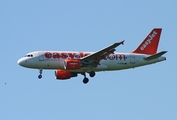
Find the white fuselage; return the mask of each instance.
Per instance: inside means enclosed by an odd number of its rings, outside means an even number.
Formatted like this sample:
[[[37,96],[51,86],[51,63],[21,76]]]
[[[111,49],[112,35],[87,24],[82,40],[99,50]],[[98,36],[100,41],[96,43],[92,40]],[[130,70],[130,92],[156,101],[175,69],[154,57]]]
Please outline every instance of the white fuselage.
[[[64,61],[68,59],[78,59],[91,54],[94,52],[76,52],[58,51],[35,51],[37,52],[32,52],[28,54],[24,57],[17,61],[19,65],[29,68],[40,69],[58,69],[65,70],[63,66],[64,65]],[[118,70],[132,68],[136,67],[150,64],[162,61],[167,59],[164,57],[159,57],[158,59],[154,59],[149,61],[144,60],[144,58],[150,56],[148,55],[143,54],[127,53],[113,53],[115,54],[111,54],[105,58],[100,61],[96,68],[92,68],[95,72],[101,71],[105,71]],[[90,70],[90,68],[88,67],[82,67],[82,68],[75,70],[71,70],[69,71],[80,72],[89,72]]]

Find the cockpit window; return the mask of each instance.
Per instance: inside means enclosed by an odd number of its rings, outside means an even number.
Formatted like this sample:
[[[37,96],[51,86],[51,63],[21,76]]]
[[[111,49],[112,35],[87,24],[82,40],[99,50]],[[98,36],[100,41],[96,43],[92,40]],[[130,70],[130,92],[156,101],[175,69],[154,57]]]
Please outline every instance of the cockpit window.
[[[31,54],[27,54],[29,55],[25,55],[25,57],[33,57],[33,55]]]

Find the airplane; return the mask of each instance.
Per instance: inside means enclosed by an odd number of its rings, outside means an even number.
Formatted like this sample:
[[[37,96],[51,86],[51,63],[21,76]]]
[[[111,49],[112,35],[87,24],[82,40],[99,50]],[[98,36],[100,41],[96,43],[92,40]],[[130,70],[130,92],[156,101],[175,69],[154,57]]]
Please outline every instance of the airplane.
[[[77,77],[79,73],[80,74],[84,76],[83,83],[86,84],[90,81],[89,80],[86,76],[88,73],[90,77],[94,77],[96,74],[96,72],[105,71],[121,70],[126,69],[138,67],[151,64],[158,62],[160,62],[166,60],[166,57],[161,56],[163,55],[168,51],[162,51],[157,53],[157,50],[159,42],[162,29],[163,28],[154,28],[138,47],[132,52],[128,53],[115,53],[116,49],[115,48],[119,46],[124,44],[124,41],[118,42],[96,52],[84,52],[62,51],[39,51],[31,52],[25,55],[23,58],[19,59],[17,63],[21,66],[28,68],[39,69],[39,74],[38,78],[41,79],[42,77],[42,73],[43,69],[55,70],[55,78],[58,80],[67,80],[73,77]]]

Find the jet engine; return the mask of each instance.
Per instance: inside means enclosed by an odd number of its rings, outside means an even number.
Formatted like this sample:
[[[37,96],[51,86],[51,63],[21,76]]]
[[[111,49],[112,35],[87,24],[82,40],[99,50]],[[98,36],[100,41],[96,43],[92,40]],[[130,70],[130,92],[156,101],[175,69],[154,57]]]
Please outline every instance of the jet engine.
[[[76,70],[81,68],[81,64],[82,65],[80,60],[65,60],[64,63],[64,69],[69,70]]]
[[[72,77],[77,77],[77,73],[67,71],[63,70],[56,70],[55,73],[55,78],[60,80],[64,80],[69,79]]]

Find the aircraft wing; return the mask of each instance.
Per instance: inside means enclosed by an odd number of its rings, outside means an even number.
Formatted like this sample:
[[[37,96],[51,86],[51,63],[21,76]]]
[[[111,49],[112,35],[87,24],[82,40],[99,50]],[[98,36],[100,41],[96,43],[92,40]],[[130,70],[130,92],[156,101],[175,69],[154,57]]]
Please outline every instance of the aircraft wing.
[[[105,48],[94,53],[89,55],[82,58],[81,59],[82,63],[88,65],[86,66],[91,65],[95,67],[98,65],[101,60],[107,58],[105,57],[112,53],[114,53],[116,47],[122,44],[124,44],[124,41],[120,41],[122,42],[115,43]]]

